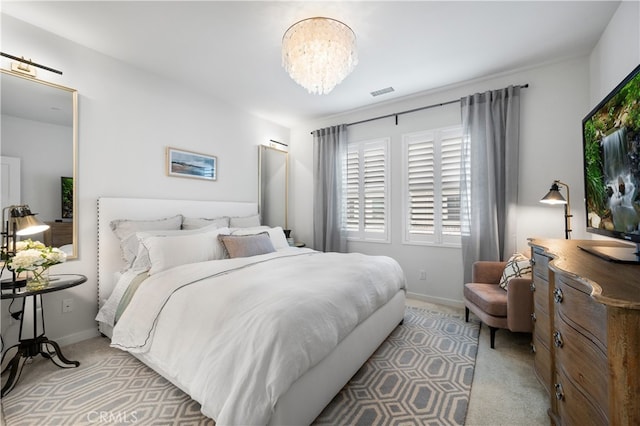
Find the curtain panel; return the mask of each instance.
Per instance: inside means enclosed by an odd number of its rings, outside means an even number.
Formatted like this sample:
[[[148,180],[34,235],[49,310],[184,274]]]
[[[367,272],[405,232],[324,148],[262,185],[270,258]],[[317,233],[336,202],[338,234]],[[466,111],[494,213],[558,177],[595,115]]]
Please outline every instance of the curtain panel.
[[[480,260],[506,260],[516,249],[516,210],[518,194],[520,87],[509,86],[503,89],[470,95],[461,99],[461,107],[463,134],[461,172],[461,215],[462,249],[464,272],[464,282],[471,282],[471,273],[473,262]]]
[[[313,131],[313,191],[313,245],[314,249],[327,252],[346,252],[347,247],[345,226],[343,226],[344,216],[343,198],[345,182],[343,178],[343,163],[346,157],[347,149],[347,126],[343,124]]]

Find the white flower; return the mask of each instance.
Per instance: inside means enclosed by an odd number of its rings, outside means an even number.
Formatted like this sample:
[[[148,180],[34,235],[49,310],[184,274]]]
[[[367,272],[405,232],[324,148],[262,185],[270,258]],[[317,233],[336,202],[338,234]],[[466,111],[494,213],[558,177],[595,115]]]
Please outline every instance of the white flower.
[[[54,264],[65,262],[67,257],[66,253],[61,250],[57,248],[49,248],[49,250],[45,252],[44,253],[46,259],[46,263],[53,265]]]
[[[28,271],[32,271],[43,264],[47,260],[43,256],[41,251],[36,249],[28,249],[16,253],[13,257],[10,262],[11,269],[20,272],[28,270]]]
[[[19,273],[25,271],[33,271],[39,268],[46,269],[53,265],[66,261],[66,253],[57,248],[47,247],[39,241],[32,241],[29,239],[16,243],[16,254],[9,258],[8,263],[9,268]]]

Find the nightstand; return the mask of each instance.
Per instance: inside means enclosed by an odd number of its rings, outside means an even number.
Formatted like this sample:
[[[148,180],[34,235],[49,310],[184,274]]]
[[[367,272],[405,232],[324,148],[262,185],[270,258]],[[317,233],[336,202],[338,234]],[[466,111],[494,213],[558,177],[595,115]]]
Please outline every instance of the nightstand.
[[[16,352],[2,372],[2,377],[8,371],[9,376],[1,391],[2,398],[8,394],[14,387],[18,380],[27,359],[40,355],[51,360],[56,365],[61,368],[75,368],[81,364],[77,361],[71,361],[65,358],[58,344],[45,336],[44,307],[42,303],[42,295],[76,286],[87,281],[86,276],[74,274],[60,274],[58,275],[50,275],[50,281],[47,287],[37,290],[28,291],[26,288],[2,289],[1,299],[22,299],[22,314],[20,318],[19,343],[8,348],[2,355],[2,363],[9,352],[15,348]],[[23,338],[23,331],[28,332],[23,330],[25,309],[28,297],[32,300],[33,320],[33,330],[29,338]],[[37,299],[41,301],[40,320],[38,322]],[[42,331],[38,333],[38,325],[40,321]]]

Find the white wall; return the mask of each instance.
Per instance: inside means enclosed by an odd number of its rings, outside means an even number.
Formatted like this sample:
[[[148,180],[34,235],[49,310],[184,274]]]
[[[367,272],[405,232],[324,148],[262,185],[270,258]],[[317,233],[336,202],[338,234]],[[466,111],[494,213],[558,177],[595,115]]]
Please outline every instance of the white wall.
[[[623,1],[618,8],[591,54],[590,59],[590,110],[594,107],[634,69],[640,62],[640,1]]]
[[[581,57],[562,62],[468,83],[376,107],[305,124],[292,130],[290,150],[292,158],[291,187],[291,203],[293,210],[291,227],[298,240],[312,241],[312,201],[310,189],[312,182],[312,139],[310,131],[333,124],[345,123],[453,100],[469,94],[508,86],[529,83],[529,88],[522,90],[521,100],[520,160],[517,241],[519,251],[528,251],[527,238],[532,237],[564,238],[563,211],[561,207],[549,207],[538,202],[546,193],[555,178],[569,184],[574,208],[574,238],[585,237],[584,216],[581,203],[583,195],[581,120],[588,108],[588,57]],[[391,137],[391,243],[350,243],[349,250],[373,254],[388,254],[399,261],[407,276],[409,292],[427,300],[459,305],[462,299],[462,262],[460,249],[406,245],[401,244],[402,233],[401,142],[402,134],[422,130],[460,124],[460,108],[458,103],[401,116],[397,126],[392,118],[349,127],[348,139],[353,141],[386,136]],[[427,280],[418,280],[419,272],[423,268],[426,272]]]
[[[103,196],[249,201],[257,202],[258,193],[257,172],[258,145],[271,139],[288,143],[290,130],[258,118],[238,109],[154,75],[139,70],[10,17],[2,15],[2,50],[17,56],[23,56],[64,72],[63,76],[39,70],[39,78],[77,89],[79,94],[79,152],[78,177],[79,259],[52,267],[52,273],[79,273],[88,276],[88,282],[78,287],[49,294],[44,297],[48,336],[64,344],[83,339],[96,333],[96,324],[93,319],[97,311],[96,256],[97,217],[96,199]],[[218,180],[214,182],[168,177],[165,173],[165,146],[176,147],[218,156]],[[6,323],[2,323],[4,342],[10,344],[17,334],[17,327],[13,324],[6,333]],[[75,306],[73,313],[61,313],[62,298],[74,298]],[[178,66],[177,62],[168,57],[166,66]],[[10,68],[9,61],[3,58],[2,68]],[[7,304],[3,301],[2,308],[4,321]]]
[[[73,172],[72,143],[72,127],[30,120],[2,114],[1,125],[2,156],[21,158],[21,200],[29,205],[32,211],[38,214],[38,218],[43,221],[53,221],[61,218],[61,187],[60,176],[72,176]]]

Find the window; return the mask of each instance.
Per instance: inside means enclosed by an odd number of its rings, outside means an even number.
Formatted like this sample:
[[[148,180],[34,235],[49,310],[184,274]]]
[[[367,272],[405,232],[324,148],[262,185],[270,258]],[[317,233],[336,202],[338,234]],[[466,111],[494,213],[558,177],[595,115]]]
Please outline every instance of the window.
[[[349,143],[346,162],[346,225],[348,238],[366,241],[388,241],[388,200],[389,138]]]
[[[403,135],[404,181],[404,235],[403,242],[448,245],[460,245],[460,168],[462,133],[461,127],[456,127]]]

